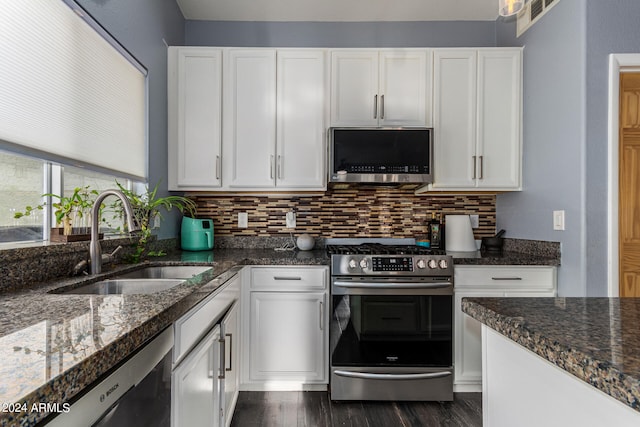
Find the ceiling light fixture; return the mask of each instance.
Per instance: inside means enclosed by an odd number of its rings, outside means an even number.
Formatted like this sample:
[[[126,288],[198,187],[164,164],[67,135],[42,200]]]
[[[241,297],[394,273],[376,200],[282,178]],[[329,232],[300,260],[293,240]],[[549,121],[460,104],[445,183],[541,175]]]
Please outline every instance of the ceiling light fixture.
[[[523,8],[526,0],[499,0],[499,15],[505,17],[514,15],[520,12]]]

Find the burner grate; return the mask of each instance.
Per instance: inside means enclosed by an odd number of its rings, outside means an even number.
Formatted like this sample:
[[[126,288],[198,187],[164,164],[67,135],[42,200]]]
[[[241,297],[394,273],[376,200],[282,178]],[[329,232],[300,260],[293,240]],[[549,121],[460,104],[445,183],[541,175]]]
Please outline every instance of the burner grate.
[[[357,254],[366,255],[443,255],[447,254],[444,250],[428,248],[415,245],[387,245],[376,243],[363,243],[365,244],[347,245],[327,245],[326,250],[329,255],[337,254],[344,255],[353,255]]]

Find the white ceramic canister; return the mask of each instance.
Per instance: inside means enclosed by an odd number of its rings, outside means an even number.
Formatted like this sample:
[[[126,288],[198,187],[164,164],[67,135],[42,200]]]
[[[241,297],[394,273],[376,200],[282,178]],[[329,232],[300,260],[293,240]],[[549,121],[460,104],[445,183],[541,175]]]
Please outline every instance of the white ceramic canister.
[[[297,238],[296,245],[299,249],[305,251],[312,250],[314,246],[315,242],[314,243],[314,238],[308,234],[302,234]]]

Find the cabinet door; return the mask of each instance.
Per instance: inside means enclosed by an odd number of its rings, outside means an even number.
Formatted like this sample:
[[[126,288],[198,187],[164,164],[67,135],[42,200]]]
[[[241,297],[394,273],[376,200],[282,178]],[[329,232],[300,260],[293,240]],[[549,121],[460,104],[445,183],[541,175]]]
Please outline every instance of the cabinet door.
[[[222,408],[220,425],[225,426],[229,426],[232,418],[239,391],[239,345],[241,341],[239,334],[239,302],[235,302],[221,322],[221,336],[224,341],[224,363],[221,364],[224,368],[223,392],[221,394],[220,408]]]
[[[169,167],[168,180],[169,190],[199,190],[221,186],[221,110],[222,94],[221,90],[222,52],[218,49],[191,47],[170,47],[168,53],[169,74],[168,81],[168,118],[169,148],[168,163]]]
[[[466,188],[475,187],[477,172],[475,146],[476,148],[476,95],[477,91],[476,72],[476,51],[459,49],[455,50],[442,50],[436,49],[434,53],[434,177],[433,188]]]
[[[325,93],[326,89],[325,76],[325,54],[323,50],[295,51],[277,51],[277,175],[276,184],[278,188],[305,189],[324,189],[326,185],[325,162]]]
[[[219,426],[220,414],[220,382],[218,378],[220,367],[220,358],[219,349],[220,329],[217,325],[200,343],[174,370],[172,376],[172,427]]]
[[[251,319],[250,323],[249,376],[251,381],[294,381],[306,383],[326,382],[327,362],[325,352],[326,345],[324,323],[325,294],[304,292],[294,293],[272,292],[250,292]]]
[[[454,314],[455,323],[454,328],[454,383],[458,386],[477,386],[481,384],[482,378],[481,337],[481,323],[462,312],[461,307],[462,298],[467,297],[503,297],[504,291],[481,291],[459,292],[456,290],[454,300],[455,307]]]
[[[226,186],[234,188],[266,188],[275,186],[276,90],[276,50],[235,49],[227,51],[225,56],[226,70],[224,87],[225,91],[225,101],[223,157],[224,161],[223,175]]]
[[[461,309],[461,300],[465,297],[555,297],[557,290],[556,268],[549,266],[517,266],[513,265],[493,266],[463,266],[455,266],[454,313],[455,324],[454,341],[455,377],[454,382],[458,391],[480,391],[482,376],[481,345],[481,323],[463,313]],[[472,388],[462,389],[466,386]]]
[[[479,162],[478,187],[485,189],[519,189],[521,181],[520,163],[521,155],[521,50],[487,50],[479,50],[478,57],[478,130],[477,153]]]
[[[378,126],[378,103],[380,102],[378,94],[378,51],[333,51],[331,61],[331,126]]]
[[[379,63],[379,125],[405,126],[431,126],[432,122],[431,113],[431,51],[423,50],[384,51],[380,52]]]

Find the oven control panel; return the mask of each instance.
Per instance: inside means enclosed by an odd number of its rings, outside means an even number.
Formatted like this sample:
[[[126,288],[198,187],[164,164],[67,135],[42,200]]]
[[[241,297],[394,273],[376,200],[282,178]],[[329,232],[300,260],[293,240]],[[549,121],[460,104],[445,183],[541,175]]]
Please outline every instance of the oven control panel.
[[[404,255],[366,255],[355,254],[351,255],[332,255],[331,267],[333,275],[373,275],[382,276],[386,275],[403,276],[432,276],[453,275],[453,263],[450,256],[442,255],[426,256]]]
[[[400,271],[413,272],[413,257],[402,257],[372,257],[372,270],[375,272],[383,272],[392,271],[396,272]]]

